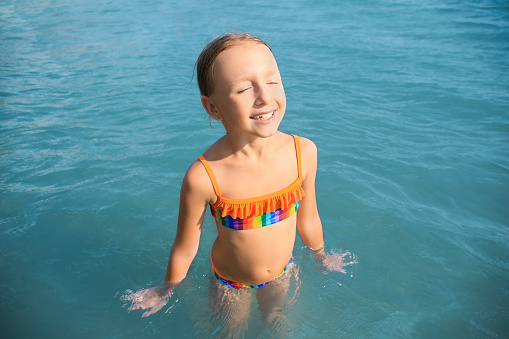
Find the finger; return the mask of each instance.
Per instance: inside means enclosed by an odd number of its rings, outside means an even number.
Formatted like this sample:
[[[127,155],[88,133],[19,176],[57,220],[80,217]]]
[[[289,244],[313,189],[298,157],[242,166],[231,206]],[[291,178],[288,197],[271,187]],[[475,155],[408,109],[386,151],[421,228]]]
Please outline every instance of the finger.
[[[136,303],[132,305],[128,308],[129,311],[136,310],[142,307],[141,306],[139,303]]]
[[[142,317],[147,317],[152,314],[157,312],[158,311],[163,307],[165,303],[158,303],[160,304],[155,305],[149,310],[143,313]]]
[[[151,304],[138,302],[139,303],[134,303],[127,309],[130,310],[135,310],[140,309],[144,310],[151,307],[152,306]]]
[[[148,299],[149,297],[149,291],[147,290],[142,290],[144,291],[140,291],[133,295],[132,300],[134,302],[138,303],[142,303],[144,299]]]
[[[137,296],[137,293],[131,293],[131,294],[124,296],[124,300],[127,301],[129,301],[134,302]]]

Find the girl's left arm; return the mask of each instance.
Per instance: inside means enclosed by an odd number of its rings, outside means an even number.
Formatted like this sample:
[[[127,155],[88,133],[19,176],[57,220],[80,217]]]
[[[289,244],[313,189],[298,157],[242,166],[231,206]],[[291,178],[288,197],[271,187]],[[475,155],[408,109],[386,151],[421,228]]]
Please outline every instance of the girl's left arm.
[[[301,160],[303,183],[303,188],[306,196],[301,200],[297,214],[297,228],[303,242],[306,247],[313,251],[316,251],[324,247],[322,224],[319,215],[317,207],[315,191],[315,183],[317,167],[317,149],[315,144],[310,140],[305,138],[299,137],[301,148]]]
[[[348,265],[343,262],[344,254],[337,253],[327,254],[324,250],[323,230],[317,207],[315,191],[315,183],[317,168],[317,150],[316,146],[311,140],[304,138],[299,138],[301,145],[301,157],[303,181],[303,187],[305,195],[300,204],[297,214],[297,228],[303,242],[306,247],[313,252],[317,261],[326,269],[345,273],[343,266]]]

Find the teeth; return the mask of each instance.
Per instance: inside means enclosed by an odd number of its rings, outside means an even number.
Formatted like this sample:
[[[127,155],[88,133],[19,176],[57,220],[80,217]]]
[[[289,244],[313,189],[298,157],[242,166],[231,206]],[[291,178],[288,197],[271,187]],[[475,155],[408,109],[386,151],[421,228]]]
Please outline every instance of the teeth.
[[[252,119],[257,120],[266,120],[270,118],[274,113],[275,112],[269,112],[271,113],[267,113],[265,114],[259,115],[252,117]]]

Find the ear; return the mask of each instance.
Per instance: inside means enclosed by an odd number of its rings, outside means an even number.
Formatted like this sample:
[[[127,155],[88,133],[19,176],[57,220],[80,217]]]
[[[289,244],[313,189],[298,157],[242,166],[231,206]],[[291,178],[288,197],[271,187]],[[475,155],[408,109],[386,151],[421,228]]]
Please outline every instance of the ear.
[[[223,119],[221,115],[217,109],[212,98],[207,96],[203,96],[202,95],[201,100],[202,105],[210,117],[218,121],[222,121]]]

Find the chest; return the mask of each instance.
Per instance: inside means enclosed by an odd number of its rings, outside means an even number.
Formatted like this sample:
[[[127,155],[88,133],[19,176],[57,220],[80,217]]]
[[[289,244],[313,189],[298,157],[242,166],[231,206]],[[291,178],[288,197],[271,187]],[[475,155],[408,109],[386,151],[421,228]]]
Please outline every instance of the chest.
[[[248,164],[236,163],[227,163],[221,167],[216,175],[217,179],[223,197],[231,199],[249,199],[266,195],[285,189],[297,180],[298,176],[298,169],[295,159],[276,159],[275,161],[253,162]]]

